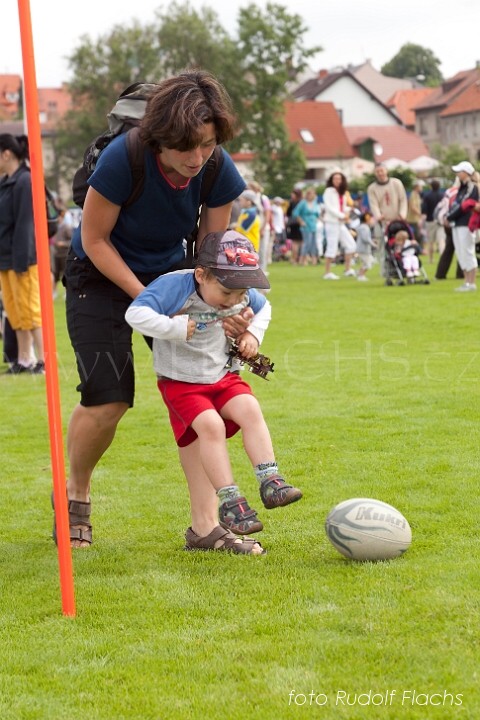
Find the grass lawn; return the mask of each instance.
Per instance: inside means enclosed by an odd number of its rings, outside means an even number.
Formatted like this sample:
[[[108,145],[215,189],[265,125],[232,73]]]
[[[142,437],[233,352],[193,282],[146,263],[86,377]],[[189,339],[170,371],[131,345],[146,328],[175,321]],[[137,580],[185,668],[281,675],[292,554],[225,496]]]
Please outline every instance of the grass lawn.
[[[237,436],[229,444],[239,483],[266,524],[261,539],[268,552],[265,558],[183,552],[183,534],[189,523],[188,499],[166,413],[156,388],[147,347],[136,337],[137,400],[96,472],[92,489],[95,546],[73,554],[77,618],[62,617],[57,554],[51,538],[51,477],[44,378],[19,376],[0,378],[0,434],[2,442],[0,576],[0,717],[4,720],[120,720],[124,718],[147,720],[287,720],[294,718],[415,720],[479,718],[479,519],[480,294],[455,294],[456,281],[433,282],[434,266],[425,265],[432,282],[429,286],[385,287],[375,267],[367,284],[350,279],[324,283],[322,267],[301,268],[279,263],[271,267],[273,319],[262,349],[276,364],[269,383],[248,373],[270,427],[282,473],[304,491],[304,500],[288,508],[267,513],[257,498],[257,484]],[[413,544],[404,557],[385,563],[353,563],[340,556],[325,537],[324,519],[334,504],[352,497],[375,497],[398,507],[411,522]],[[75,369],[65,329],[63,300],[54,302],[64,427],[77,398]]]

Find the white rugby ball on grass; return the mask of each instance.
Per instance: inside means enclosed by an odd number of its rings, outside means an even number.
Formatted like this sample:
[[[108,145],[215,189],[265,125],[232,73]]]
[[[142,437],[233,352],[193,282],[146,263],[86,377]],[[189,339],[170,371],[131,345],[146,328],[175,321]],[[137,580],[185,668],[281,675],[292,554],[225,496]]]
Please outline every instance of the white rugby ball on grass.
[[[392,506],[379,500],[366,498],[353,498],[340,503],[333,508],[326,519],[325,526],[327,537],[338,552],[350,559],[358,561],[376,561],[393,559],[405,553],[411,543],[412,538],[411,529],[408,522],[401,512]]]

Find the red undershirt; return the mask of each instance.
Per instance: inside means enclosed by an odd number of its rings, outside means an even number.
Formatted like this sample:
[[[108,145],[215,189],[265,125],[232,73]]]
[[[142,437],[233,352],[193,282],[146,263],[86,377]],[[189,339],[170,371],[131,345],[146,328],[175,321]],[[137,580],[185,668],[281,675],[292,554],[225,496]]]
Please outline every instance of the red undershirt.
[[[162,176],[172,189],[177,190],[182,190],[188,187],[191,179],[192,178],[188,178],[185,184],[180,186],[176,186],[168,177],[165,172],[161,164],[159,155],[156,155],[156,160],[159,171]]]

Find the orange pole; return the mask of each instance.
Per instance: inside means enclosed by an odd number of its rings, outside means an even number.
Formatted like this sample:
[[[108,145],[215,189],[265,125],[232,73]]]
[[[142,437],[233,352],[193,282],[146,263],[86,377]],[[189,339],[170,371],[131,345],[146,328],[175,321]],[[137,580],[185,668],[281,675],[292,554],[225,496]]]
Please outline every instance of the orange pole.
[[[42,319],[42,330],[45,352],[46,386],[56,525],[61,592],[63,615],[75,616],[75,604],[66,492],[62,423],[61,418],[58,374],[50,262],[49,242],[47,226],[44,177],[33,40],[29,0],[18,0],[23,66],[25,103],[28,131],[37,257],[39,276]]]

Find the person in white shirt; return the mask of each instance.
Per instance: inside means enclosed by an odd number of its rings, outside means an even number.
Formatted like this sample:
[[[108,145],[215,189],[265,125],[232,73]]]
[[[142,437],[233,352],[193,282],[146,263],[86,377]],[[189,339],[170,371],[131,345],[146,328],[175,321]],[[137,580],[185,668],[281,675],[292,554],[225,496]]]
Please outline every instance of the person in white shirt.
[[[338,280],[339,276],[331,272],[331,266],[337,255],[340,247],[343,251],[345,266],[344,275],[348,277],[357,275],[351,265],[356,249],[355,240],[346,225],[349,221],[351,208],[346,200],[349,196],[347,179],[341,171],[335,171],[328,179],[323,196],[324,210],[324,229],[326,241],[325,260],[325,269],[324,280]]]

